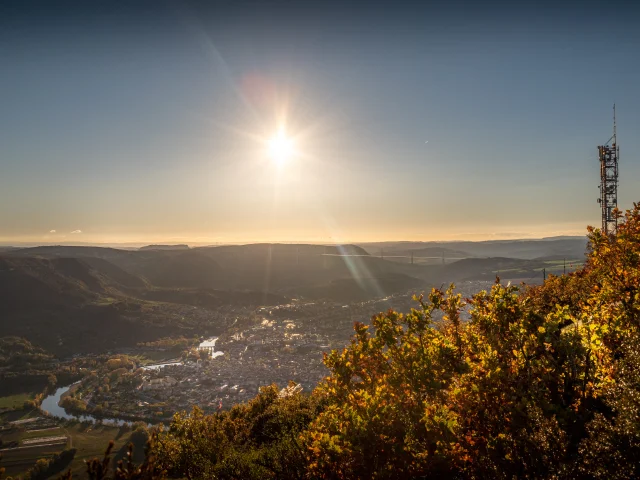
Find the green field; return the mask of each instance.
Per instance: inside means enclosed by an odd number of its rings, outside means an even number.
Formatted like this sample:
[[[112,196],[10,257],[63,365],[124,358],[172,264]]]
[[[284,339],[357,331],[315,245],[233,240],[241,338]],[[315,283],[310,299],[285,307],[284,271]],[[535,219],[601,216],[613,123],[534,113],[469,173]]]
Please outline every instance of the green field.
[[[141,365],[145,365],[173,360],[180,357],[182,351],[179,347],[174,349],[169,349],[165,351],[149,351],[133,356]]]
[[[2,451],[2,464],[7,470],[6,474],[13,476],[24,474],[28,469],[32,467],[39,458],[44,458],[68,448],[76,448],[77,452],[72,462],[67,468],[71,468],[73,472],[79,476],[85,472],[85,461],[97,457],[102,457],[108,445],[110,440],[115,440],[114,454],[128,445],[130,435],[129,431],[119,436],[120,430],[115,427],[77,424],[72,426],[66,426],[38,431],[15,431],[2,435],[3,441],[16,440],[20,442],[26,439],[46,437],[55,437],[63,435],[67,435],[67,442],[62,444],[46,446],[38,446]]]
[[[36,396],[32,393],[24,393],[8,396],[0,397],[0,408],[6,408],[14,410],[17,409],[22,409],[25,401],[33,400]]]
[[[40,430],[27,431],[21,434],[21,440],[31,439],[36,438],[53,437],[63,435],[67,434],[66,433],[63,428],[59,427],[51,427],[53,428],[48,428]]]
[[[584,266],[584,260],[567,260],[566,263],[562,260],[550,260],[537,265],[544,265],[542,266],[537,266],[533,268],[529,267],[527,268],[522,267],[506,268],[492,271],[492,273],[499,274],[500,276],[509,275],[522,275],[526,276],[531,274],[531,272],[537,272],[542,273],[544,269],[547,274],[551,273],[555,275],[562,275],[566,268],[566,273],[572,272]]]
[[[536,271],[541,271],[545,269],[547,273],[552,273],[555,275],[562,274],[565,269],[565,265],[564,261],[560,260],[553,261],[549,261],[545,262],[546,266],[533,269]],[[566,273],[572,272],[584,266],[584,260],[566,260]]]
[[[69,448],[73,447],[78,449],[71,467],[74,473],[81,474],[85,472],[85,460],[89,460],[95,457],[102,457],[108,445],[110,440],[115,440],[114,453],[129,444],[130,431],[118,438],[119,429],[115,427],[101,426],[92,426],[85,428],[80,425],[77,425],[66,429],[71,438]]]
[[[0,415],[0,425],[6,423],[12,422],[17,420],[21,420],[41,415],[40,414],[40,410],[33,408],[35,409],[23,410],[16,410],[5,412]]]
[[[55,445],[53,446],[43,446],[20,450],[10,450],[1,452],[3,456],[2,461],[2,466],[6,468],[6,476],[14,476],[24,474],[28,469],[32,467],[39,458],[47,457],[64,449],[65,445]]]

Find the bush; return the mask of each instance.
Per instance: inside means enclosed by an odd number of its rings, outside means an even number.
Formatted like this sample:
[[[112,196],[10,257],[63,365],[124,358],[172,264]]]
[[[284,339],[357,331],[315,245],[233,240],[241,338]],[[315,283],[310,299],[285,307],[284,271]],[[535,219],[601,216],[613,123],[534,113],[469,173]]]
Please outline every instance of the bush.
[[[155,430],[150,433],[145,463],[137,468],[132,462],[132,450],[116,472],[117,479],[180,477],[192,479],[219,478],[377,478],[497,478],[600,479],[640,477],[640,290],[640,205],[636,204],[620,223],[618,234],[612,238],[590,228],[590,254],[584,269],[568,276],[550,278],[541,286],[523,289],[499,283],[464,301],[452,286],[446,291],[435,289],[426,298],[418,297],[419,307],[405,315],[392,311],[375,316],[369,326],[357,322],[350,346],[324,356],[330,374],[311,395],[280,396],[276,386],[263,388],[255,399],[212,416],[198,411],[176,414],[168,431]],[[104,478],[108,463],[95,460],[88,465],[91,478]],[[467,308],[471,319],[463,323],[460,312]]]
[[[44,458],[37,460],[36,464],[26,474],[25,479],[32,480],[43,480],[64,470],[72,461],[76,453],[76,448],[64,450],[58,454],[55,454],[49,459]]]

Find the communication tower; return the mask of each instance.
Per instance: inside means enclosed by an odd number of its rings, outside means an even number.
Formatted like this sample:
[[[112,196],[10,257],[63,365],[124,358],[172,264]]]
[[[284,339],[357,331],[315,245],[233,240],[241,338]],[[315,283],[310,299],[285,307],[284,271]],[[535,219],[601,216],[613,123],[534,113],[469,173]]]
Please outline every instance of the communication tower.
[[[604,145],[598,146],[601,182],[599,187],[600,191],[600,197],[597,202],[601,204],[602,214],[602,232],[608,235],[614,235],[617,230],[617,219],[613,212],[617,207],[618,168],[619,148],[617,144],[616,131],[615,104],[613,110],[613,135]]]

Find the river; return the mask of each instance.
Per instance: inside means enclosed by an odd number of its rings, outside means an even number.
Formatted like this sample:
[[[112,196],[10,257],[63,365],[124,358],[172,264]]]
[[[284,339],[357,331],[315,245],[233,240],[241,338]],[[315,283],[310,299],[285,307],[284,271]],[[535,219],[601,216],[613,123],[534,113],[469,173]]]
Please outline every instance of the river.
[[[59,404],[62,395],[64,395],[74,384],[58,388],[55,393],[44,398],[40,407],[42,411],[56,417],[70,420],[74,419],[83,422],[96,422],[100,420],[107,425],[120,426],[127,423],[133,423],[130,421],[109,417],[102,418],[89,414],[81,415],[69,414]]]
[[[104,417],[97,417],[91,414],[77,415],[67,413],[59,404],[61,398],[74,384],[58,388],[56,392],[44,398],[40,407],[42,411],[56,417],[70,420],[74,419],[83,422],[95,422],[101,419],[104,424],[118,426],[128,423],[133,423],[130,421],[114,418]],[[209,350],[212,358],[225,354],[219,351],[214,351],[215,345],[218,338],[214,337],[203,341],[199,344],[198,349]],[[174,361],[143,367],[146,369],[159,369],[165,366],[182,365],[183,363],[178,361]]]

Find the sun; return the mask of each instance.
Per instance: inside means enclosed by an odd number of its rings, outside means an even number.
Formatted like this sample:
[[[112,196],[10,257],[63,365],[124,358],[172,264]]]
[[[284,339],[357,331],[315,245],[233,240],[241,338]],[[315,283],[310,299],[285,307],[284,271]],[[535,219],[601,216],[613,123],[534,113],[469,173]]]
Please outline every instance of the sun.
[[[293,141],[286,135],[285,131],[281,129],[278,133],[271,138],[269,142],[269,155],[278,165],[282,165],[288,161],[292,156],[294,152],[294,148]]]

